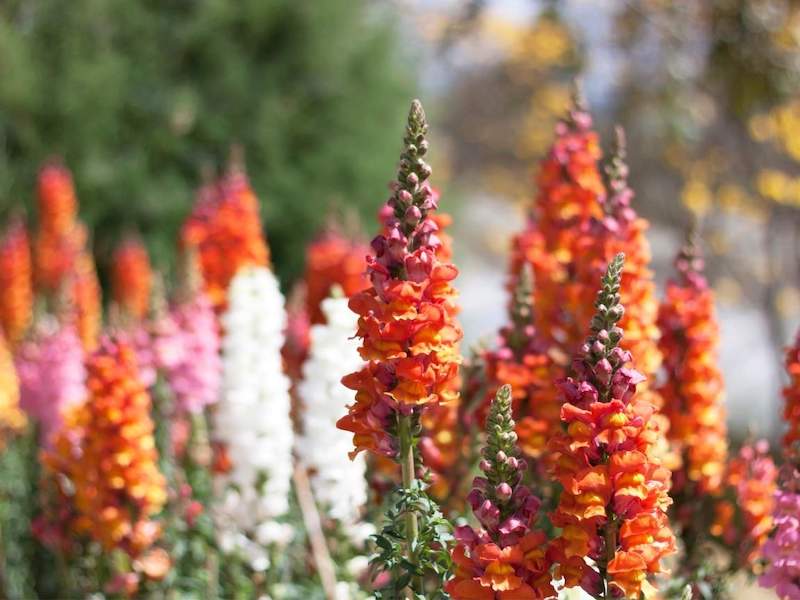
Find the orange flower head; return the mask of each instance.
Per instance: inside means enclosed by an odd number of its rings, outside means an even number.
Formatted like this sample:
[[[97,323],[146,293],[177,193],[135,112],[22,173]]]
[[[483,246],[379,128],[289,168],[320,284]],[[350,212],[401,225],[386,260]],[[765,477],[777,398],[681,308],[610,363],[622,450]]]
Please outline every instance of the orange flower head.
[[[497,348],[484,353],[482,359],[484,367],[485,395],[471,402],[466,417],[470,422],[476,420],[482,426],[491,399],[501,385],[506,382],[512,386],[514,397],[514,414],[518,416],[517,429],[521,448],[526,455],[538,459],[545,455],[548,441],[556,431],[560,430],[560,412],[561,400],[551,382],[562,369],[550,352],[550,344],[539,335],[534,324],[534,308],[532,304],[532,280],[530,267],[525,265],[518,280],[509,311],[510,324],[500,330]],[[479,391],[484,391],[484,386],[480,386]]]
[[[27,229],[21,218],[14,218],[0,240],[0,325],[12,349],[23,337],[31,322],[33,309],[32,269],[30,247]]]
[[[480,466],[483,473],[473,481],[473,489],[468,498],[476,518],[482,526],[477,530],[469,526],[458,527],[455,534],[458,543],[452,551],[452,559],[456,566],[453,577],[444,588],[454,600],[465,600],[473,598],[504,599],[542,599],[555,597],[550,570],[551,558],[547,550],[547,535],[533,527],[541,501],[522,482],[522,476],[527,467],[520,457],[515,441],[512,414],[512,394],[509,386],[505,385],[498,390],[486,420],[487,440]]]
[[[65,420],[65,425],[56,437],[53,448],[45,452],[43,459],[48,473],[58,481],[63,477],[71,484],[61,490],[64,497],[70,499],[73,512],[70,526],[74,534],[95,540],[107,550],[122,550],[133,558],[141,556],[160,536],[161,526],[152,519],[162,509],[167,496],[165,479],[158,469],[158,457],[154,437],[154,425],[150,415],[152,401],[138,378],[134,349],[126,343],[106,338],[87,361],[87,376],[88,400],[74,408]]]
[[[675,492],[685,491],[688,500],[705,493],[715,494],[721,489],[727,460],[727,434],[723,402],[724,384],[721,371],[718,364],[720,336],[714,304],[714,296],[703,274],[703,260],[693,235],[677,256],[675,263],[678,277],[668,282],[665,298],[660,307],[658,323],[662,334],[660,345],[667,377],[659,391],[664,400],[663,412],[670,422],[669,438],[674,447],[681,455],[683,465],[674,471]]]
[[[333,288],[337,285],[346,298],[366,289],[369,285],[366,275],[366,257],[370,252],[370,248],[367,244],[349,238],[340,233],[338,227],[330,226],[315,240],[310,243],[306,251],[306,267],[304,279],[306,287],[306,309],[312,324],[324,323],[324,316],[321,310],[321,302],[330,295]]]
[[[68,169],[56,162],[43,166],[39,173],[37,185],[38,198],[39,226],[41,231],[58,236],[67,235],[74,225],[78,215],[78,203],[71,174]]]
[[[452,283],[458,272],[451,263],[441,260],[437,253],[441,243],[437,236],[438,226],[429,216],[438,206],[428,182],[431,170],[424,158],[428,148],[425,115],[419,102],[415,101],[410,109],[397,180],[392,187],[392,195],[387,204],[394,216],[384,222],[384,232],[372,241],[375,256],[367,257],[367,270],[371,287],[350,298],[350,307],[359,317],[356,335],[363,340],[359,352],[367,364],[362,370],[344,378],[342,382],[356,392],[356,400],[338,426],[353,433],[356,451],[367,450],[393,456],[396,451],[389,431],[398,411],[408,412],[431,405],[455,403],[458,397],[456,385],[460,360],[458,344],[463,334],[455,318],[457,312],[456,293]]]
[[[580,282],[573,282],[570,274],[585,244],[590,220],[602,217],[602,203],[606,194],[598,165],[601,155],[597,134],[592,128],[592,119],[580,97],[576,97],[568,117],[556,125],[556,138],[549,153],[542,163],[536,180],[538,192],[528,226],[512,242],[509,289],[512,294],[516,288],[525,263],[532,267],[535,283],[536,327],[545,340],[556,342],[570,355],[580,343],[584,325],[570,311],[576,303],[576,294],[581,291]]]
[[[233,168],[224,178],[215,184],[206,186],[200,190],[194,209],[182,228],[181,241],[184,248],[196,248],[206,291],[218,312],[225,309],[227,292],[230,281],[242,266],[249,265],[267,266],[269,262],[269,251],[262,231],[258,201],[242,168]]]
[[[112,258],[111,282],[113,300],[126,314],[137,320],[141,320],[146,317],[149,305],[152,285],[152,273],[150,261],[147,250],[141,240],[136,237],[132,237],[122,242],[116,249]]]
[[[590,594],[597,595],[602,585],[609,586],[624,598],[639,598],[648,576],[660,572],[660,559],[675,552],[675,539],[669,527],[666,512],[669,505],[670,470],[662,466],[657,451],[658,434],[653,422],[655,409],[645,396],[637,395],[637,385],[645,381],[645,377],[628,366],[632,359],[630,352],[620,347],[624,332],[618,324],[626,313],[620,301],[624,256],[619,253],[609,265],[595,303],[596,313],[591,319],[590,333],[573,362],[574,377],[563,378],[558,384],[564,399],[561,414],[563,429],[551,439],[549,450],[552,456],[551,473],[562,485],[557,507],[549,518],[562,532],[552,543],[551,551],[568,586],[583,586]],[[588,556],[599,569],[584,562]]]
[[[49,294],[60,292],[75,267],[76,260],[86,244],[87,235],[85,227],[77,220],[78,205],[71,176],[67,169],[59,165],[52,164],[44,167],[40,172],[38,186],[39,225],[33,246],[34,268],[34,276],[37,289]]]

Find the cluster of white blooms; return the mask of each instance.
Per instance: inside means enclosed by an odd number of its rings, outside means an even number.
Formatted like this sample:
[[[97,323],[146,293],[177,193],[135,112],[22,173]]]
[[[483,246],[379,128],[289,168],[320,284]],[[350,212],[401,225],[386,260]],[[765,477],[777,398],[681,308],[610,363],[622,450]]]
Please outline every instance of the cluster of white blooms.
[[[313,326],[310,334],[311,340],[310,355],[303,368],[303,380],[297,389],[304,405],[302,437],[298,440],[297,451],[299,457],[309,471],[312,486],[316,499],[329,516],[345,525],[345,531],[356,531],[367,496],[364,453],[360,454],[352,462],[348,457],[348,451],[352,449],[351,434],[336,427],[337,420],[347,412],[347,406],[352,400],[352,392],[341,384],[342,377],[359,369],[364,364],[358,352],[359,341],[355,337],[357,315],[349,310],[347,298],[330,298],[323,301],[322,308],[328,324]]]
[[[223,339],[223,392],[213,418],[213,438],[224,445],[231,465],[228,472],[215,476],[216,503],[213,511],[221,547],[224,552],[242,554],[254,570],[263,571],[269,567],[269,546],[287,543],[292,535],[291,527],[277,520],[288,512],[292,470],[293,431],[290,416],[290,382],[283,372],[281,352],[286,324],[284,300],[275,277],[269,269],[261,267],[245,267],[232,279],[228,296],[228,308],[222,319]]]

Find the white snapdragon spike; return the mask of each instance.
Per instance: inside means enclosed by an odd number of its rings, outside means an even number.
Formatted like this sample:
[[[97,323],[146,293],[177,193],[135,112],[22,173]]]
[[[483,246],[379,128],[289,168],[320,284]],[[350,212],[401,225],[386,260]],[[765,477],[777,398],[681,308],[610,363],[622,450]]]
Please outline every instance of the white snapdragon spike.
[[[213,417],[214,439],[225,446],[232,466],[228,472],[215,477],[216,504],[213,511],[220,544],[224,551],[244,556],[254,570],[261,571],[269,567],[268,546],[285,544],[291,537],[291,526],[276,521],[288,512],[292,472],[293,431],[290,416],[289,380],[283,372],[281,352],[286,324],[284,301],[274,274],[264,267],[245,267],[232,280],[229,290],[229,306],[222,318],[224,337],[222,349],[223,367],[223,393]]]
[[[357,326],[357,315],[350,310],[347,298],[330,298],[323,301],[322,309],[328,323],[312,326],[310,334],[311,341],[310,354],[303,368],[303,380],[297,388],[304,405],[302,437],[298,440],[297,454],[309,471],[313,491],[318,502],[328,516],[341,522],[347,532],[356,533],[362,510],[367,500],[364,453],[360,454],[351,462],[347,453],[352,449],[351,434],[336,427],[337,420],[347,412],[347,406],[352,400],[352,392],[341,384],[342,377],[361,368],[363,361],[358,352],[359,341],[353,337]]]

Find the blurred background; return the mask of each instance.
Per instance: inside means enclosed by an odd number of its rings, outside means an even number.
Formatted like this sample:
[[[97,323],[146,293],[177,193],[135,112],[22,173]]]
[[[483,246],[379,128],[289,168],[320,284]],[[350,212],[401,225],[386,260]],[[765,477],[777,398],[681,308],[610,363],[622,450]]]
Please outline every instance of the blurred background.
[[[701,217],[711,278],[718,293],[731,422],[737,436],[778,434],[782,351],[800,321],[800,98],[800,2],[785,0],[566,0],[549,2],[528,0],[242,0],[105,2],[101,0],[4,0],[0,10],[0,218],[23,209],[33,221],[34,177],[42,162],[59,155],[74,172],[83,218],[93,230],[93,248],[102,275],[115,242],[127,231],[139,231],[160,268],[173,269],[176,234],[204,178],[224,164],[232,143],[243,146],[249,174],[259,197],[277,271],[287,291],[302,271],[305,245],[333,211],[357,213],[366,236],[375,230],[375,213],[385,198],[399,150],[403,120],[411,97],[420,96],[432,122],[434,182],[444,193],[442,208],[455,216],[454,233],[467,342],[490,335],[503,320],[505,264],[509,236],[521,228],[533,193],[532,174],[551,141],[554,122],[568,105],[572,80],[580,75],[606,149],[616,122],[626,127],[637,209],[652,222],[650,235],[658,281],[664,283],[692,212]]]

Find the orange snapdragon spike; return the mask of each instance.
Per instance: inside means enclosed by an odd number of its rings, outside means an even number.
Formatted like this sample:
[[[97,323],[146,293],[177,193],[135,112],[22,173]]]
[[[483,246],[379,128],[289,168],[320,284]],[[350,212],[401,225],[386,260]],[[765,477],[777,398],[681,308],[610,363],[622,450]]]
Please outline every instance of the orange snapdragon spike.
[[[800,440],[800,333],[798,333],[794,344],[786,350],[785,359],[785,368],[789,378],[789,384],[783,388],[784,408],[783,416],[788,428],[783,438],[784,452],[789,456],[793,454],[793,448]]]
[[[44,166],[38,175],[38,229],[34,244],[34,267],[36,288],[48,294],[59,292],[72,271],[76,259],[86,241],[86,231],[77,219],[78,205],[71,174],[66,168],[57,164],[52,164]]]
[[[102,322],[102,294],[93,258],[88,252],[82,251],[75,261],[75,270],[70,283],[70,300],[74,313],[79,335],[84,349],[90,352],[97,348]]]
[[[551,518],[552,523],[562,530],[550,549],[568,586],[581,586],[594,596],[610,593],[637,600],[648,585],[647,575],[660,573],[660,559],[675,552],[675,539],[669,527],[666,511],[671,502],[668,494],[671,474],[660,462],[655,448],[659,437],[652,424],[655,408],[647,399],[637,394],[637,386],[645,377],[630,367],[631,353],[619,346],[624,332],[618,325],[624,313],[620,300],[624,255],[618,255],[609,266],[596,301],[597,312],[591,320],[591,332],[573,362],[574,375],[558,382],[565,400],[560,413],[565,428],[551,440],[552,476],[560,482],[563,489]],[[585,558],[593,559],[595,567],[586,563]]]
[[[32,268],[29,238],[25,223],[20,219],[14,219],[7,228],[0,242],[0,325],[12,349],[22,338],[31,322],[33,309]]]
[[[149,256],[143,242],[138,237],[131,237],[122,242],[115,250],[112,259],[111,279],[113,300],[125,313],[137,320],[145,318],[148,310],[152,285],[152,271]]]
[[[414,101],[409,117],[400,169],[388,204],[392,215],[385,222],[384,232],[371,242],[376,256],[366,259],[370,287],[350,298],[350,308],[359,315],[357,335],[362,341],[360,352],[366,364],[363,369],[344,378],[342,383],[356,392],[355,402],[338,424],[340,428],[353,433],[356,452],[366,450],[392,457],[398,451],[390,432],[398,412],[409,413],[417,408],[457,402],[458,392],[455,385],[460,361],[458,346],[462,333],[456,319],[456,292],[451,283],[458,273],[452,264],[439,258],[437,250],[441,243],[437,236],[438,226],[428,215],[438,206],[428,182],[430,168],[423,160],[428,144],[425,138],[427,127],[421,105]]]
[[[560,417],[561,398],[552,383],[561,370],[561,366],[551,353],[552,346],[538,333],[534,324],[534,312],[530,269],[526,266],[521,273],[510,307],[510,324],[502,328],[499,333],[497,347],[487,351],[480,357],[484,366],[483,385],[477,386],[480,398],[470,398],[469,405],[463,409],[464,417],[468,424],[476,424],[482,427],[490,402],[501,385],[506,383],[512,386],[514,415],[518,419],[516,428],[521,449],[526,455],[534,459],[542,458],[546,453],[548,440],[561,428]]]
[[[681,453],[683,466],[673,472],[673,488],[676,493],[685,492],[688,500],[698,494],[716,494],[721,488],[727,460],[727,431],[724,404],[724,384],[719,362],[720,333],[714,305],[714,295],[703,274],[703,260],[694,240],[690,240],[681,251],[675,261],[678,277],[668,282],[665,297],[660,307],[658,323],[662,334],[660,344],[667,376],[659,390],[664,400],[663,414],[670,420],[669,438],[677,452]]]
[[[75,534],[97,541],[106,551],[121,550],[133,558],[141,556],[160,537],[161,527],[153,518],[162,508],[167,499],[166,481],[158,469],[158,457],[154,437],[154,425],[150,415],[151,399],[138,378],[134,350],[124,342],[106,338],[87,362],[89,398],[66,417],[65,424],[52,449],[45,452],[42,460],[52,476],[65,477],[71,485],[61,490],[64,497],[70,499],[73,511],[70,527]]]
[[[227,291],[230,281],[242,266],[249,265],[267,266],[269,262],[269,252],[262,229],[258,201],[243,170],[234,168],[218,182],[204,187],[200,192],[193,211],[182,228],[181,243],[184,248],[197,248],[199,263],[206,291],[218,313],[226,306]]]
[[[598,165],[601,155],[597,133],[592,128],[592,119],[580,100],[576,99],[575,104],[567,119],[557,123],[556,139],[548,155],[541,164],[536,181],[538,191],[528,226],[512,241],[509,290],[513,295],[524,265],[531,265],[535,283],[536,328],[545,340],[554,342],[571,354],[582,339],[584,323],[572,311],[584,298],[586,292],[581,282],[574,280],[573,270],[576,261],[586,259],[579,254],[586,243],[588,224],[592,218],[599,219],[603,216],[602,203],[606,194]],[[590,307],[593,296],[588,299]]]
[[[349,298],[370,286],[366,274],[366,258],[371,252],[369,245],[349,238],[339,232],[338,228],[331,226],[315,240],[310,243],[306,251],[306,268],[304,278],[306,289],[306,310],[312,324],[324,323],[324,316],[320,308],[322,301],[330,295],[333,288],[337,285],[344,295]]]
[[[611,260],[620,252],[627,256],[622,277],[622,300],[627,310],[620,324],[627,334],[620,345],[635,356],[641,371],[648,378],[639,388],[657,408],[661,406],[660,395],[648,386],[660,369],[662,357],[658,347],[657,303],[656,288],[650,267],[651,253],[645,234],[649,224],[637,215],[631,204],[634,195],[627,182],[628,169],[624,161],[624,141],[619,130],[617,149],[607,169],[610,187],[607,193],[602,181],[598,164],[600,157],[597,135],[591,128],[591,117],[578,102],[567,120],[559,123],[553,148],[541,167],[538,179],[539,191],[528,228],[516,237],[513,244],[510,269],[512,286],[516,286],[524,267],[530,264],[536,284],[533,292],[534,322],[538,336],[549,345],[548,356],[556,359],[551,368],[551,381],[562,375],[560,357],[572,356],[581,344],[585,325],[593,315],[596,283]],[[557,429],[552,421],[539,419],[536,427],[522,433],[535,439]],[[677,459],[662,438],[659,451],[670,466],[676,465]],[[652,428],[664,434],[669,424],[660,415],[653,419]],[[545,414],[552,415],[553,411],[546,407]]]
[[[575,278],[582,282],[582,289],[577,291],[570,309],[580,323],[587,323],[594,314],[594,287],[607,266],[617,254],[624,253],[626,258],[621,278],[621,302],[627,309],[619,325],[626,332],[620,346],[636,357],[638,369],[650,380],[654,379],[662,364],[662,356],[658,346],[660,334],[657,324],[659,307],[653,273],[650,268],[651,252],[646,235],[649,223],[637,214],[632,204],[634,193],[628,184],[628,168],[625,162],[625,143],[623,130],[618,127],[614,153],[606,169],[609,182],[609,195],[602,198],[603,217],[590,219],[588,235],[578,239]],[[644,382],[640,389],[641,393],[648,392],[650,401],[660,409],[661,400],[657,393],[651,392],[648,383]]]
[[[26,417],[19,404],[19,384],[14,364],[10,350],[2,334],[0,334],[0,451],[5,445],[9,436],[23,429],[26,423]]]

